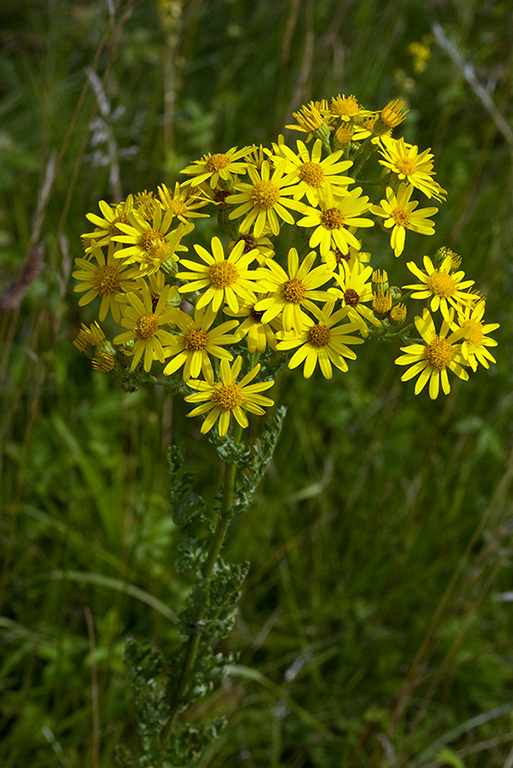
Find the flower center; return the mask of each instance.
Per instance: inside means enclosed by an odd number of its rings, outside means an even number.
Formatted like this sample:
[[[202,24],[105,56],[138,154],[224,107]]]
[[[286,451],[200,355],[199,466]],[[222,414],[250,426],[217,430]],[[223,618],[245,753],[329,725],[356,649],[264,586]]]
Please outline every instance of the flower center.
[[[406,176],[413,174],[416,170],[416,164],[412,159],[408,158],[400,158],[396,163],[396,167],[398,171]]]
[[[120,222],[126,224],[130,224],[127,214],[119,214],[116,218],[111,221],[108,227],[108,231],[111,236],[121,235],[123,234],[120,229],[116,225]]]
[[[310,161],[303,163],[299,172],[299,176],[301,180],[310,186],[316,189],[322,186],[324,179],[324,172],[322,168],[319,164]]]
[[[350,143],[356,128],[346,123],[340,126],[335,132],[334,137],[334,144],[335,148],[340,148],[344,147]]]
[[[213,201],[218,204],[219,210],[226,210],[230,208],[230,204],[226,203],[226,198],[232,193],[227,190],[216,190],[214,194]]]
[[[449,365],[452,360],[454,352],[453,348],[447,340],[436,336],[426,347],[424,353],[425,357],[431,365],[439,370],[444,370]]]
[[[147,252],[149,252],[159,247],[160,246],[167,245],[165,238],[162,233],[152,228],[145,231],[141,236],[139,242],[140,247]]]
[[[470,334],[466,337],[466,341],[471,345],[476,346],[476,347],[481,345],[484,339],[484,335],[482,327],[480,323],[472,319],[468,319],[460,323],[462,328],[470,328]]]
[[[354,308],[359,304],[360,296],[354,289],[350,288],[344,292],[344,300],[346,305]]]
[[[140,339],[147,340],[155,336],[158,330],[158,320],[155,314],[149,313],[139,317],[135,325],[135,333]]]
[[[308,342],[314,346],[319,347],[325,346],[329,343],[330,339],[330,332],[329,328],[323,325],[317,325],[310,328],[308,332]]]
[[[321,223],[327,230],[341,229],[344,223],[344,217],[340,211],[336,208],[330,208],[322,213],[321,218]]]
[[[213,173],[217,172],[230,164],[230,160],[225,154],[221,153],[217,153],[209,156],[205,163],[205,167],[206,171]]]
[[[248,234],[244,234],[239,237],[236,242],[242,241],[245,243],[243,251],[243,254],[245,254],[257,247],[257,241],[253,236]]]
[[[342,251],[337,247],[333,248],[333,252],[337,266],[338,265],[342,264],[344,261],[348,263],[350,260],[350,255],[349,251],[346,253],[342,253]]]
[[[331,113],[340,116],[353,116],[358,114],[360,110],[357,100],[355,96],[349,96],[351,97],[344,98],[340,97],[332,98],[331,109]]]
[[[452,297],[456,291],[456,285],[453,278],[449,274],[436,270],[429,276],[428,286],[433,294],[443,297]]]
[[[236,384],[230,384],[226,385],[223,385],[213,393],[212,398],[214,405],[224,410],[232,410],[241,405],[244,401],[244,395],[240,387]]]
[[[280,197],[280,189],[270,181],[263,180],[255,183],[250,192],[250,197],[254,207],[260,210],[267,210],[272,208],[278,201]]]
[[[217,261],[209,268],[209,279],[214,286],[218,288],[223,288],[231,285],[238,279],[239,275],[237,267],[229,261]]]
[[[118,270],[114,266],[104,265],[96,269],[92,283],[93,288],[98,294],[102,296],[106,294],[115,294],[118,292],[120,284],[120,278]]]
[[[255,323],[261,323],[264,312],[262,311],[258,311],[252,306],[249,312],[249,317],[255,321]]]
[[[307,291],[302,281],[301,281],[296,278],[292,278],[283,284],[282,289],[282,296],[286,301],[294,304],[298,304],[307,297]]]
[[[184,342],[186,350],[202,351],[206,348],[208,341],[207,333],[202,329],[191,329],[184,334]]]
[[[410,213],[404,208],[399,206],[392,210],[391,214],[390,214],[396,225],[407,228],[410,220]]]
[[[183,215],[187,215],[188,211],[187,205],[183,201],[174,199],[170,201],[170,206],[173,212],[176,216]]]

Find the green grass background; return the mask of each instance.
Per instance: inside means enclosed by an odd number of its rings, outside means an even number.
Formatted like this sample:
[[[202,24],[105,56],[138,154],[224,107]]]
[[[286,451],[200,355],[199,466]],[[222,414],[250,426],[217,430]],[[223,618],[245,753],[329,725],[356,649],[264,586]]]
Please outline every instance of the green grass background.
[[[390,98],[406,98],[410,111],[403,135],[423,148],[433,147],[439,182],[450,191],[432,238],[411,237],[401,261],[375,254],[399,284],[406,281],[405,261],[446,244],[463,255],[465,271],[488,297],[487,318],[500,322],[496,366],[455,385],[450,396],[433,402],[399,381],[394,348],[366,343],[348,372],[327,382],[319,375],[306,382],[297,371],[285,375],[277,389],[289,409],[277,452],[250,513],[235,522],[227,544],[227,557],[252,562],[230,648],[240,653],[240,670],[190,716],[226,715],[229,723],[220,741],[196,764],[203,767],[394,768],[512,768],[513,756],[512,575],[512,204],[513,26],[509,1],[340,0],[203,0],[131,2],[4,0],[0,12],[0,241],[1,527],[0,764],[4,768],[113,766],[115,744],[136,745],[131,699],[121,655],[127,633],[165,650],[176,638],[168,608],[179,610],[188,589],[174,570],[177,542],[169,512],[166,450],[172,439],[183,448],[206,493],[216,488],[218,470],[207,443],[185,416],[184,404],[152,389],[124,395],[107,376],[94,372],[70,343],[81,323],[94,320],[94,309],[78,310],[70,274],[89,211],[97,212],[97,202],[176,181],[178,169],[205,152],[273,140],[302,102],[352,92],[369,108],[381,108]],[[444,48],[434,42],[426,71],[416,74],[407,45],[430,33],[437,22],[493,101],[491,107]],[[96,98],[86,79],[91,69],[103,82],[106,104]]]

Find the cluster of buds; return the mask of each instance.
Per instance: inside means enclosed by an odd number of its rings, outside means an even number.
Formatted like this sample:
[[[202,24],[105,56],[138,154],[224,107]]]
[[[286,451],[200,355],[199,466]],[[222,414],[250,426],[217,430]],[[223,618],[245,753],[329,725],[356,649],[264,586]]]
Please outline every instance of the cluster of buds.
[[[196,404],[189,416],[203,416],[202,433],[217,425],[220,436],[227,433],[232,415],[241,428],[248,425],[247,413],[261,414],[274,402],[264,394],[280,367],[302,367],[305,378],[318,369],[329,380],[337,370],[345,373],[356,356],[354,347],[372,338],[409,342],[395,362],[409,367],[401,379],[417,377],[416,394],[427,384],[431,398],[450,391],[448,371],[465,380],[471,371],[495,361],[488,348],[497,343],[486,334],[499,326],[484,323],[485,300],[461,270],[461,258],[448,249],[439,250],[433,260],[425,255],[422,269],[412,262],[406,264],[419,282],[399,288],[389,284],[387,271],[374,265],[377,257],[391,251],[397,258],[404,252],[406,237],[433,235],[436,204],[419,209],[418,195],[440,204],[447,194],[435,179],[433,154],[392,135],[408,113],[397,99],[378,111],[366,110],[354,96],[339,96],[302,106],[289,128],[302,134],[292,149],[282,135],[269,147],[251,145],[202,156],[181,170],[188,179],[112,203],[99,201],[100,214],[86,215],[94,228],[83,235],[84,255],[76,259],[75,277],[80,306],[98,300],[101,323],[110,315],[120,329],[108,343],[98,323],[80,330],[75,345],[91,357],[95,370],[171,382],[185,393],[186,401]],[[364,232],[374,227],[385,234],[382,247],[365,249]],[[374,179],[360,178],[372,154],[378,159]],[[407,300],[423,302],[408,325]],[[436,312],[442,317],[439,331],[436,326]]]

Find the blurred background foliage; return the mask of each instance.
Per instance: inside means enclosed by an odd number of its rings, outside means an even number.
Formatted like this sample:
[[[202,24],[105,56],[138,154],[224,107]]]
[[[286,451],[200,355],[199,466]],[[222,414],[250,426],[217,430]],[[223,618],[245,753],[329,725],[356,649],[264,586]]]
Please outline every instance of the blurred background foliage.
[[[429,242],[412,237],[401,261],[375,252],[375,264],[388,268],[395,283],[406,282],[405,262],[445,244],[464,256],[463,268],[488,297],[487,317],[500,323],[497,366],[455,386],[449,398],[432,402],[400,383],[392,347],[366,344],[348,372],[327,382],[318,375],[306,382],[296,371],[283,377],[277,389],[289,410],[277,454],[252,511],[233,525],[227,549],[229,559],[252,561],[240,616],[229,645],[241,658],[231,678],[190,717],[227,716],[229,726],[199,766],[378,768],[513,766],[512,551],[512,163],[513,27],[508,0],[291,0],[282,2],[234,0],[90,0],[3,0],[0,12],[0,380],[2,404],[0,476],[2,509],[0,763],[5,768],[112,766],[116,742],[134,745],[133,713],[122,656],[127,633],[166,650],[176,637],[170,610],[179,609],[187,589],[173,569],[177,544],[169,513],[166,450],[172,440],[184,449],[202,490],[210,492],[217,482],[210,446],[186,418],[184,406],[156,389],[123,394],[70,345],[81,323],[95,319],[77,307],[70,274],[89,212],[97,212],[97,203],[176,181],[178,169],[205,152],[273,140],[302,102],[352,92],[370,109],[381,108],[389,99],[404,98],[410,110],[403,134],[421,148],[433,147],[439,182],[450,191]]]

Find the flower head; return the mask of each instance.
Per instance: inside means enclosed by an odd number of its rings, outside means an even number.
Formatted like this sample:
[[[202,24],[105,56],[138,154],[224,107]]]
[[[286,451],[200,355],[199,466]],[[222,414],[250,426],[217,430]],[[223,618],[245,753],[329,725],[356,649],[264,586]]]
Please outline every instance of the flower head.
[[[239,318],[244,318],[236,332],[237,339],[239,340],[246,337],[248,352],[253,353],[257,352],[263,353],[268,345],[275,350],[277,344],[275,331],[283,327],[278,317],[269,322],[263,322],[264,311],[255,309],[258,302],[257,296],[253,295],[251,301],[245,301],[241,303],[237,312],[233,312],[228,308],[225,309],[225,314]]]
[[[352,267],[343,261],[339,274],[335,273],[334,277],[339,287],[330,289],[330,293],[340,299],[342,307],[346,308],[349,319],[354,322],[365,339],[369,334],[367,322],[379,327],[382,323],[376,317],[370,307],[366,306],[365,302],[372,302],[373,297],[372,286],[369,280],[373,273],[373,267],[367,266],[362,268],[358,262],[354,263]]]
[[[486,335],[500,327],[498,323],[487,324],[483,322],[485,307],[485,299],[481,299],[474,307],[466,306],[458,308],[457,322],[453,325],[453,329],[462,328],[466,333],[461,345],[462,355],[475,373],[479,363],[488,369],[489,362],[496,363],[495,359],[487,348],[497,346],[497,341]]]
[[[263,406],[270,407],[275,403],[269,398],[259,394],[273,386],[274,381],[267,381],[251,384],[258,374],[261,367],[259,363],[237,383],[242,366],[242,358],[238,357],[234,362],[231,367],[227,360],[221,360],[220,367],[220,381],[216,381],[212,378],[205,380],[190,380],[187,386],[198,391],[185,397],[186,402],[201,403],[187,415],[191,417],[203,414],[207,414],[201,428],[201,434],[207,433],[219,419],[218,432],[221,437],[227,433],[232,415],[241,427],[246,428],[249,424],[245,411],[261,415],[265,413]]]
[[[414,275],[420,279],[421,283],[403,286],[404,289],[415,290],[410,296],[415,299],[430,300],[430,310],[435,311],[440,310],[445,319],[448,319],[449,313],[451,307],[460,311],[461,307],[475,304],[473,297],[464,290],[475,284],[473,280],[463,280],[465,275],[464,271],[452,272],[452,260],[449,254],[438,268],[435,268],[431,259],[427,255],[423,258],[425,272],[421,271],[414,262],[408,262],[407,267]]]
[[[211,202],[209,197],[203,194],[201,189],[195,187],[183,186],[176,182],[173,191],[164,184],[158,187],[159,196],[163,210],[171,210],[176,218],[183,223],[186,223],[189,218],[206,217],[210,215],[205,213],[200,213],[198,209],[203,208]]]
[[[230,149],[225,153],[205,154],[200,160],[196,160],[180,172],[194,177],[184,183],[196,186],[208,180],[212,189],[217,187],[220,180],[224,182],[228,182],[232,180],[234,174],[245,174],[247,167],[247,162],[240,159],[245,157],[252,149],[252,147],[246,146],[239,150],[235,147]]]
[[[92,242],[86,249],[86,252],[90,252],[92,244],[99,246],[107,245],[111,242],[113,237],[122,233],[118,226],[118,223],[129,224],[129,216],[134,208],[134,200],[132,195],[129,195],[126,200],[114,205],[110,205],[105,201],[99,201],[98,205],[103,216],[103,218],[93,213],[86,214],[86,218],[97,227],[93,232],[83,234],[81,237]]]
[[[115,321],[119,323],[120,315],[119,305],[117,300],[121,292],[133,291],[134,285],[134,277],[138,275],[138,270],[115,257],[116,252],[121,248],[110,242],[106,259],[102,250],[97,246],[92,245],[92,261],[78,257],[75,262],[79,268],[72,273],[73,277],[80,281],[73,290],[79,293],[83,293],[78,302],[79,306],[83,306],[94,300],[97,296],[101,297],[99,316],[100,321],[104,321],[109,309]]]
[[[397,140],[388,136],[382,136],[379,150],[384,160],[379,160],[380,164],[384,166],[397,175],[400,180],[404,180],[421,191],[429,198],[433,197],[438,200],[444,200],[447,192],[432,178],[435,174],[433,170],[432,154],[427,149],[420,153],[417,146],[406,143],[402,137]]]
[[[431,207],[416,211],[418,201],[410,201],[413,189],[402,182],[396,195],[391,187],[386,188],[386,199],[381,200],[380,206],[372,205],[370,210],[375,214],[385,219],[384,226],[392,229],[390,243],[396,257],[400,256],[404,249],[405,238],[407,229],[425,235],[434,235],[433,223],[428,217],[438,213],[438,208]]]

